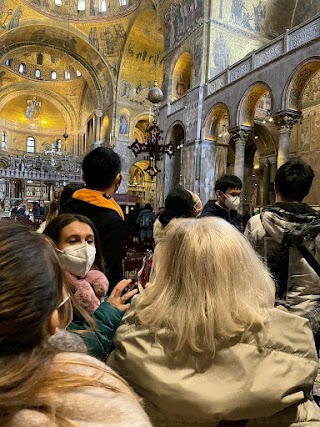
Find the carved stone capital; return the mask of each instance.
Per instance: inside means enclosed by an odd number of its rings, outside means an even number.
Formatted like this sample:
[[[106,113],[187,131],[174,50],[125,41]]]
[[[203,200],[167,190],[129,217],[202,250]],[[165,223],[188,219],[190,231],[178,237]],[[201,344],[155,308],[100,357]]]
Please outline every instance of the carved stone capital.
[[[232,138],[237,146],[242,144],[245,145],[248,140],[249,136],[249,132],[250,131],[241,129],[233,132],[232,133]]]
[[[274,122],[278,128],[279,133],[290,133],[294,125],[300,122],[301,124],[302,117],[302,113],[298,111],[294,111],[292,112],[285,112],[278,114],[274,116]]]

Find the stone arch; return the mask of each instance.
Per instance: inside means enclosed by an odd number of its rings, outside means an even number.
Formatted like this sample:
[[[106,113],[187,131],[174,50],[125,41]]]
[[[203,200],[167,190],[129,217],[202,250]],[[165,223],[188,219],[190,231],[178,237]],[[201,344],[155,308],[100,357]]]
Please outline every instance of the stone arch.
[[[166,185],[165,192],[166,194],[173,188],[181,183],[181,176],[183,173],[184,168],[183,161],[183,156],[184,146],[186,131],[184,124],[180,121],[173,122],[168,130],[165,140],[166,144],[170,142],[174,145],[176,151],[174,155],[170,158],[166,155],[165,162],[165,167]]]
[[[55,92],[48,89],[48,87],[42,87],[37,90],[32,86],[24,83],[20,83],[13,86],[8,86],[1,91],[0,96],[0,112],[7,103],[20,96],[27,95],[31,97],[36,96],[40,97],[41,99],[46,98],[55,106],[58,110],[63,111],[63,115],[66,121],[65,126],[72,132],[77,128],[78,122],[77,113],[74,109],[73,105],[69,100]]]
[[[137,139],[140,143],[145,143],[145,137],[147,128],[151,122],[152,118],[150,114],[144,113],[140,113],[133,121],[133,126],[131,132],[133,136],[133,140]]]
[[[67,54],[81,65],[86,74],[86,79],[89,86],[91,86],[95,98],[96,108],[101,109],[105,107],[104,91],[107,84],[113,88],[114,82],[108,65],[99,53],[89,44],[87,39],[81,31],[73,27],[66,28],[61,22],[57,21],[55,27],[50,26],[46,21],[36,20],[30,20],[24,22],[22,27],[15,28],[10,31],[3,34],[0,38],[0,59],[4,60],[12,55],[12,51],[19,48],[26,48],[31,45],[38,45],[56,49]]]
[[[254,121],[255,111],[258,103],[261,97],[267,92],[269,92],[272,101],[273,97],[272,92],[270,88],[266,83],[262,82],[256,82],[248,88],[240,101],[237,113],[237,126],[251,128],[254,126]]]
[[[225,103],[220,102],[212,107],[211,111],[207,114],[202,131],[202,139],[205,139],[213,141],[226,141],[228,135],[229,119],[229,112],[228,108]]]
[[[173,70],[172,77],[172,93],[171,97],[173,101],[183,96],[189,90],[191,86],[192,68],[192,55],[188,52],[183,52],[179,57],[175,63]]]
[[[293,72],[286,83],[282,98],[282,103],[284,111],[285,110],[301,111],[302,107],[302,98],[303,92],[305,87],[309,81],[320,69],[320,57],[312,57],[298,65]]]
[[[128,194],[137,196],[139,202],[143,207],[147,202],[154,206],[155,200],[155,191],[156,187],[157,177],[151,178],[149,174],[146,171],[148,164],[148,160],[136,160],[129,169],[128,184]]]

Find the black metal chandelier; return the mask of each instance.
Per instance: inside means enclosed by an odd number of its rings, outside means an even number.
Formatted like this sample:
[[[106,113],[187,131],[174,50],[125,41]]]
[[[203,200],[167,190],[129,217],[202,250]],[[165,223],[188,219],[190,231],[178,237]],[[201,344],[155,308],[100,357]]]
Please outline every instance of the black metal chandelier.
[[[139,143],[137,139],[127,148],[131,149],[136,157],[141,153],[147,153],[145,159],[148,160],[148,167],[143,171],[147,172],[152,179],[161,171],[157,165],[157,161],[162,160],[162,155],[167,154],[170,158],[174,155],[175,149],[174,145],[170,142],[167,144],[160,143],[164,138],[160,135],[164,132],[159,127],[158,123],[159,111],[159,105],[163,98],[163,92],[157,87],[157,83],[155,80],[153,88],[151,88],[148,94],[148,100],[153,103],[153,119],[146,129],[145,143]]]

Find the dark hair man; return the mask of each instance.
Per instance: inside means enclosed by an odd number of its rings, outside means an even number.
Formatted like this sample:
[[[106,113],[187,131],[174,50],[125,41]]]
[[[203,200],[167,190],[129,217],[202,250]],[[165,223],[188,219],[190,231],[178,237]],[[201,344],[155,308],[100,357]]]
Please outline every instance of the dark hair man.
[[[320,253],[320,214],[303,202],[304,197],[308,195],[314,176],[312,168],[299,158],[292,158],[278,169],[275,178],[275,185],[276,203],[272,206],[265,207],[260,214],[253,217],[249,220],[245,231],[246,236],[257,251],[265,260],[274,276],[277,283],[277,299],[295,314],[308,318],[317,341],[320,325],[320,279],[316,271]]]
[[[119,187],[122,181],[121,170],[121,161],[119,155],[109,148],[103,147],[99,147],[89,152],[85,157],[82,163],[83,179],[86,183],[86,187],[75,192],[62,208],[60,213],[76,213],[84,215],[91,219],[97,228],[101,242],[101,247],[104,259],[106,265],[107,277],[110,283],[109,294],[113,288],[119,281],[123,279],[122,262],[122,253],[125,234],[125,230],[124,215],[122,209],[112,197]]]
[[[201,214],[201,217],[216,216],[223,218],[240,230],[241,230],[242,221],[242,217],[237,210],[240,204],[240,196],[242,188],[242,182],[236,175],[224,175],[217,180],[215,186],[215,192],[217,199],[215,200],[209,200],[205,205]]]

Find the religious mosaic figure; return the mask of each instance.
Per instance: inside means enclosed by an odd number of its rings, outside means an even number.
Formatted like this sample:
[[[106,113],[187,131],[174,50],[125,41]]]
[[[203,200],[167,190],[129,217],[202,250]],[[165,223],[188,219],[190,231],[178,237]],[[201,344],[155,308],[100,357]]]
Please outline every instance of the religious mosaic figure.
[[[128,134],[128,121],[126,115],[122,114],[119,119],[120,121],[119,134],[123,135]]]
[[[253,5],[254,11],[255,30],[259,32],[261,31],[261,21],[266,18],[266,5],[262,6],[262,1],[260,0],[258,5],[256,6]]]
[[[34,119],[32,120],[36,120],[39,116],[41,112],[41,102],[37,100],[38,99],[34,96],[32,100],[27,100],[27,103],[26,116],[29,120]]]
[[[19,26],[20,20],[21,16],[22,18],[23,11],[21,6],[19,6],[13,13],[10,21],[8,25],[8,30],[10,30]]]
[[[224,70],[229,67],[230,61],[230,50],[222,34],[219,34],[218,38],[214,41],[213,50],[213,58],[216,69],[220,72]]]

